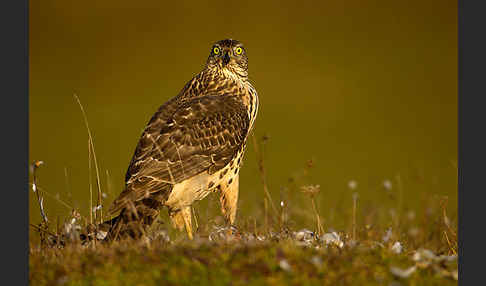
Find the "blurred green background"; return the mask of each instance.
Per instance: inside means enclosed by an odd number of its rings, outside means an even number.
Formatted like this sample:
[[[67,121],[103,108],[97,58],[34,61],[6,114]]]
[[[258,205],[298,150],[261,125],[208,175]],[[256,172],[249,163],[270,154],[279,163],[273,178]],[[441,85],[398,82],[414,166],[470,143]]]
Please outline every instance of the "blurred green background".
[[[401,183],[404,208],[419,211],[426,208],[430,197],[449,196],[449,212],[455,213],[457,201],[457,1],[291,1],[139,1],[35,1],[30,1],[30,148],[30,160],[42,160],[46,163],[39,171],[39,186],[51,194],[45,200],[48,216],[64,218],[71,211],[57,201],[53,195],[77,208],[87,217],[89,204],[88,137],[81,111],[72,94],[77,93],[85,108],[93,137],[101,175],[101,187],[107,196],[104,200],[105,209],[123,188],[125,172],[143,128],[159,106],[178,93],[187,81],[203,68],[213,42],[226,38],[238,39],[245,45],[249,58],[250,80],[259,92],[260,108],[254,131],[259,140],[265,133],[269,138],[265,146],[265,163],[269,188],[275,201],[283,200],[294,212],[311,209],[298,186],[318,183],[322,187],[318,199],[320,212],[327,226],[347,228],[353,191],[359,194],[361,216],[366,214],[366,205],[395,207],[399,175]],[[251,137],[240,179],[239,222],[251,217],[261,217],[263,191]],[[30,217],[32,224],[40,221],[37,201],[30,190]],[[314,166],[306,176],[302,176],[306,163],[311,158]],[[313,220],[301,220],[298,227],[312,227]],[[384,180],[390,180],[393,189],[387,191],[383,186]],[[348,188],[351,180],[358,182],[355,191]],[[211,199],[199,208],[217,200]],[[93,186],[97,189],[92,171]]]

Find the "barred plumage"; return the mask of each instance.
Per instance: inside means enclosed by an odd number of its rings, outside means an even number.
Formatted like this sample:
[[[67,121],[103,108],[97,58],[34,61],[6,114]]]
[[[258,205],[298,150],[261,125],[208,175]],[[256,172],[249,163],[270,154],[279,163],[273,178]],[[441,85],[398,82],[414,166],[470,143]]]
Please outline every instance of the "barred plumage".
[[[180,229],[186,228],[189,237],[192,238],[191,215],[191,204],[196,200],[201,200],[212,191],[220,191],[222,211],[229,223],[234,224],[238,194],[238,175],[247,137],[253,125],[258,109],[258,93],[248,81],[247,58],[243,45],[235,40],[227,39],[214,44],[204,69],[190,80],[178,95],[162,105],[149,121],[138,143],[126,174],[126,186],[114,203],[109,211],[119,215],[100,226],[108,231],[107,241],[123,237],[137,238],[143,235],[156,218],[162,206],[167,206],[173,224]]]

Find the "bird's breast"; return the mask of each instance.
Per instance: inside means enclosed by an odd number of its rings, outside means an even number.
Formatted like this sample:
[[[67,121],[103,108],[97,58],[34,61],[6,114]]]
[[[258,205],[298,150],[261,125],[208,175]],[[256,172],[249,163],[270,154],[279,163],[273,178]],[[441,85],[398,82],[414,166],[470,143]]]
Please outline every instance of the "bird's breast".
[[[258,112],[258,108],[259,104],[258,94],[255,88],[249,83],[247,83],[247,87],[248,93],[247,91],[248,96],[247,100],[246,100],[248,108],[248,115],[250,120],[249,131],[251,131]]]

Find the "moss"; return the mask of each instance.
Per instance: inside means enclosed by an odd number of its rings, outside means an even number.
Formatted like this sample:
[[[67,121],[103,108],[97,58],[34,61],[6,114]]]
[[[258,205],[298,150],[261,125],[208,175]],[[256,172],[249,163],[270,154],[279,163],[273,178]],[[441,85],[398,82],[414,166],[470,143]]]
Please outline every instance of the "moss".
[[[456,281],[450,278],[439,276],[432,268],[420,269],[405,280],[394,277],[389,270],[391,265],[404,268],[413,264],[408,254],[397,255],[385,249],[375,249],[345,248],[341,250],[333,249],[317,249],[310,247],[303,247],[287,242],[248,245],[242,243],[201,245],[155,245],[151,250],[135,245],[131,246],[108,247],[100,246],[93,250],[80,250],[78,245],[59,250],[47,249],[40,253],[33,253],[30,257],[30,285],[49,285],[55,283],[62,285],[228,285],[337,285],[365,285],[388,284],[396,280],[402,280],[410,285],[457,285]],[[278,264],[284,258],[288,263],[291,269],[284,269]],[[319,262],[313,263],[312,257]]]

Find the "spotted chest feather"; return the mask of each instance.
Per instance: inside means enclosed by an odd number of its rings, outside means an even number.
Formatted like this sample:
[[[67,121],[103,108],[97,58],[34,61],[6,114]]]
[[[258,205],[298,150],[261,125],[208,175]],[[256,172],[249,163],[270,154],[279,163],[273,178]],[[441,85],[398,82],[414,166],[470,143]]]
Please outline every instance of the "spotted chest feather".
[[[186,180],[178,184],[175,184],[165,204],[171,211],[176,211],[182,209],[183,207],[192,205],[196,201],[203,199],[212,192],[216,192],[219,191],[223,193],[235,183],[238,179],[240,168],[242,163],[243,153],[243,147],[230,163],[223,168],[212,174],[204,172]]]

